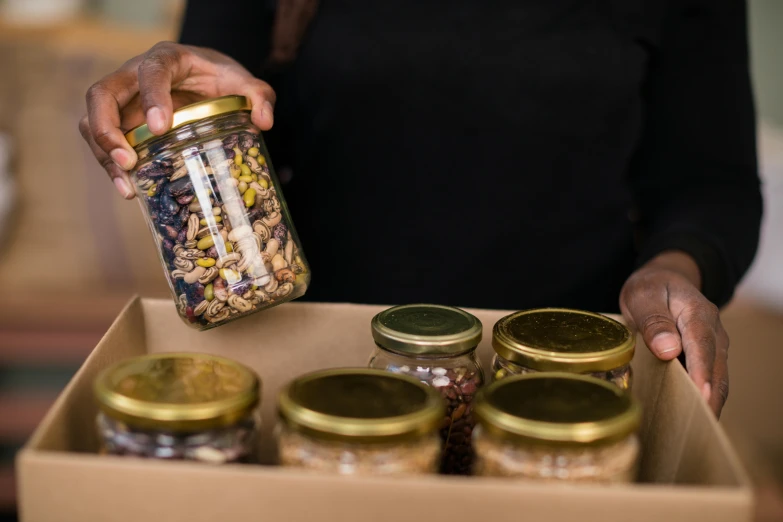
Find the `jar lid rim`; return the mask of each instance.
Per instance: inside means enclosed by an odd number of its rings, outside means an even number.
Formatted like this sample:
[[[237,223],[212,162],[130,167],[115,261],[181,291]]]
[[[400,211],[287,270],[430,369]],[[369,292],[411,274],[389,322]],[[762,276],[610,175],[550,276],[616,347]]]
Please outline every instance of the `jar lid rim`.
[[[161,429],[176,431],[196,431],[230,425],[244,417],[254,409],[260,400],[260,380],[253,370],[235,361],[222,357],[200,353],[176,352],[172,353],[150,354],[124,359],[103,370],[94,381],[93,391],[100,410],[110,417],[140,428]]]
[[[229,95],[200,101],[179,108],[174,111],[172,125],[165,135],[185,125],[214,116],[240,111],[250,111],[252,106],[248,98],[244,96],[234,95]],[[125,133],[125,137],[129,144],[134,148],[150,140],[161,136],[152,133],[146,122]]]
[[[609,371],[629,364],[635,353],[636,337],[626,325],[603,314],[567,308],[541,308],[524,310],[507,315],[496,322],[493,328],[492,347],[498,355],[514,363],[539,371],[565,371],[579,373]]]
[[[389,308],[375,315],[371,322],[372,335],[376,344],[382,348],[399,354],[419,356],[454,356],[466,353],[476,348],[482,339],[483,329],[481,321],[473,315],[459,308],[450,306],[430,304],[409,304]]]
[[[517,375],[508,377],[479,390],[475,398],[474,416],[483,429],[501,438],[539,443],[572,445],[591,444],[601,444],[622,439],[636,432],[641,422],[641,405],[630,393],[602,380],[593,377],[560,372]]]
[[[396,440],[417,438],[435,432],[445,413],[445,407],[439,393],[434,389],[409,376],[376,369],[358,368],[334,368],[305,374],[293,380],[281,390],[278,396],[278,415],[290,428],[320,439],[372,443],[382,443]]]

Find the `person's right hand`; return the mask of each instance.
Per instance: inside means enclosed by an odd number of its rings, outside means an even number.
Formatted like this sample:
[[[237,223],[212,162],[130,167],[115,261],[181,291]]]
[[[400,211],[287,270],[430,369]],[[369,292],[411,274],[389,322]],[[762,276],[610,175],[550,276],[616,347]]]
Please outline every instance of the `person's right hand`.
[[[118,190],[127,200],[136,196],[127,174],[137,162],[137,155],[124,137],[124,133],[146,121],[152,134],[161,135],[171,128],[174,109],[203,99],[233,94],[246,96],[252,104],[251,121],[262,130],[269,130],[273,124],[274,91],[268,84],[255,77],[237,62],[225,55],[211,49],[161,42],[142,55],[134,57],[117,70],[91,86],[86,94],[87,114],[80,120],[79,129],[97,159],[107,172]]]

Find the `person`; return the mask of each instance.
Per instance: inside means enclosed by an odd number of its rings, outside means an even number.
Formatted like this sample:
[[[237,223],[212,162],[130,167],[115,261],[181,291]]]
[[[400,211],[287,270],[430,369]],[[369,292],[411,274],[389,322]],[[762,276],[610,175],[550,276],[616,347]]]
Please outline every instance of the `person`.
[[[279,10],[267,2],[190,0],[187,5],[179,44],[164,41],[91,86],[80,131],[124,197],[134,198],[128,176],[137,159],[122,132],[145,121],[160,136],[171,126],[173,108],[200,99],[230,94],[248,95],[252,103],[252,121],[263,130],[314,277],[305,299],[385,304],[432,302],[459,306],[507,309],[558,306],[605,312],[621,311],[660,359],[683,358],[689,374],[718,416],[728,395],[728,337],[718,314],[756,254],[762,206],[755,148],[755,118],[749,76],[745,2],[738,0],[690,0],[674,3],[615,0],[600,2],[405,0],[390,2],[279,0]]]

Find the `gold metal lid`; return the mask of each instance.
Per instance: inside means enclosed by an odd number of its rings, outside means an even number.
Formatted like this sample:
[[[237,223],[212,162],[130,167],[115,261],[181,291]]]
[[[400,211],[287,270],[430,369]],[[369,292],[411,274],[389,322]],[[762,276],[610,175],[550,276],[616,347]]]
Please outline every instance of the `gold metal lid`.
[[[550,444],[599,444],[620,440],[635,432],[640,425],[641,411],[639,404],[630,394],[605,381],[589,376],[553,372],[518,375],[502,379],[479,391],[475,397],[474,416],[483,429],[496,436],[507,439]]]
[[[372,335],[376,343],[384,349],[406,354],[423,356],[442,355],[456,355],[470,351],[478,345],[482,337],[482,324],[475,316],[455,307],[427,304],[412,304],[390,308],[376,315],[371,322]]]
[[[577,310],[554,308],[521,311],[502,318],[494,325],[492,344],[496,353],[507,360],[538,371],[565,371],[577,373],[608,371],[628,364],[633,357],[636,339],[625,325],[601,314]]]
[[[250,101],[245,96],[230,95],[206,100],[184,106],[174,111],[172,126],[168,132],[188,124],[207,118],[237,111],[251,111]],[[145,122],[126,133],[125,137],[131,146],[135,147],[151,139],[159,137],[150,131]]]
[[[198,431],[231,425],[252,411],[260,399],[260,381],[252,370],[236,362],[217,356],[194,353],[165,353],[131,358],[119,362],[103,371],[94,382],[94,392],[100,409],[109,416],[125,422],[134,427],[178,431]]]
[[[372,443],[378,443],[415,438],[435,432],[445,413],[445,406],[439,393],[414,378],[379,370],[360,368],[339,368],[319,371],[302,376],[289,383],[280,393],[278,399],[278,412],[280,417],[292,429],[320,439]]]

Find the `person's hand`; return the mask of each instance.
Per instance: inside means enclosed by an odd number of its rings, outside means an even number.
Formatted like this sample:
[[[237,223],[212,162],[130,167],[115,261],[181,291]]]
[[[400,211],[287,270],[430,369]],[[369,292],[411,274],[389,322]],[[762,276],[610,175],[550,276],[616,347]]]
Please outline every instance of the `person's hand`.
[[[718,308],[700,293],[701,278],[698,267],[689,255],[678,252],[664,252],[632,274],[623,287],[620,298],[620,304],[623,315],[642,333],[645,343],[660,360],[670,360],[676,358],[684,351],[688,373],[715,414],[719,416],[728,395],[729,388],[728,365],[729,338],[721,323]]]
[[[144,54],[134,57],[117,70],[91,86],[86,94],[87,114],[80,120],[79,129],[97,159],[107,172],[118,190],[128,200],[135,196],[127,174],[137,162],[137,155],[124,137],[124,133],[146,121],[151,132],[159,136],[171,128],[174,109],[203,99],[233,94],[246,96],[252,104],[251,121],[263,131],[272,127],[275,93],[268,84],[256,78],[236,61],[214,50],[165,42],[157,44]]]

